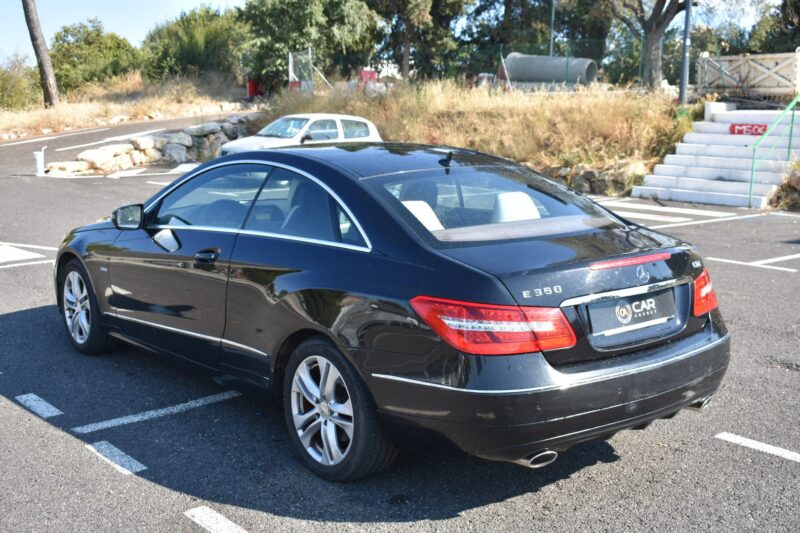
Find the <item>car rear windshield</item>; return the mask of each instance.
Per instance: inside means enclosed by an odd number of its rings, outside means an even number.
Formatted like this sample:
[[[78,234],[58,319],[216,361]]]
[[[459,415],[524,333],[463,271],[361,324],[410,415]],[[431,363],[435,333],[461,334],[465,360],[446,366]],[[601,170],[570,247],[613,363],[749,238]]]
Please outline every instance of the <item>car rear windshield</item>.
[[[587,199],[523,167],[505,167],[491,166],[420,171],[369,178],[363,181],[411,227],[427,240],[444,244],[509,240],[597,230],[609,226],[618,226],[620,222]]]

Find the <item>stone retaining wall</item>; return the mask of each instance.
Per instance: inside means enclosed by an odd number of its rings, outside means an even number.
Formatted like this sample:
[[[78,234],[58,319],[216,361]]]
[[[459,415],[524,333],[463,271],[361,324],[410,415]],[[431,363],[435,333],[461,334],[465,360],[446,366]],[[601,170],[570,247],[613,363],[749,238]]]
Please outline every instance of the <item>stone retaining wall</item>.
[[[248,124],[263,120],[263,113],[257,112],[244,115],[233,115],[220,122],[209,122],[188,127],[181,131],[139,136],[133,138],[128,142],[108,145],[83,151],[77,155],[78,161],[55,162],[47,164],[47,171],[49,175],[107,174],[140,166],[160,162],[171,164],[178,164],[190,161],[207,161],[219,156],[221,146],[228,141],[250,135]]]

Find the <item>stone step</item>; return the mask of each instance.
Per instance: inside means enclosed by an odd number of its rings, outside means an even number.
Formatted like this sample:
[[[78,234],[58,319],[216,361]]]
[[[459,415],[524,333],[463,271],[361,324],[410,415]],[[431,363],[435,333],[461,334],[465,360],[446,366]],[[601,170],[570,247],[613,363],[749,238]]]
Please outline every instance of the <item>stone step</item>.
[[[717,134],[728,135],[732,137],[740,137],[740,135],[734,135],[730,134],[730,123],[721,123],[706,121],[697,121],[693,123],[693,132],[697,133],[712,134]],[[776,137],[788,137],[790,132],[790,128],[789,124],[777,126],[771,133],[769,138]],[[800,135],[800,129],[794,129],[791,135],[796,136]]]
[[[736,111],[716,112],[711,114],[711,122],[731,124],[731,123],[740,124],[766,124],[770,125],[776,121],[780,115],[782,111],[756,110],[734,110]],[[792,119],[792,114],[790,112],[782,118],[781,125],[790,126]],[[794,122],[796,126],[800,124],[800,110],[794,115]]]
[[[636,198],[679,201],[684,202],[729,206],[734,207],[749,207],[749,195],[708,192],[678,189],[674,189],[645,186],[634,186],[632,196]],[[763,208],[767,206],[768,198],[764,196],[756,196],[754,195],[752,199],[752,206],[758,208]]]
[[[657,164],[654,168],[653,175],[684,177],[713,180],[716,179],[749,183],[750,179],[750,170],[740,170],[691,166]],[[760,171],[755,172],[755,182],[760,183],[777,185],[783,182],[783,174],[778,172]]]
[[[721,169],[750,170],[752,165],[752,158],[737,158],[706,156],[674,154],[670,154],[665,157],[664,164],[673,165],[705,167]],[[790,166],[786,161],[772,160],[758,161],[757,170],[784,173]]]
[[[689,132],[684,135],[683,139],[683,143],[722,146],[752,146],[759,140],[760,136],[746,135],[736,135],[726,134]],[[771,147],[783,148],[785,154],[790,140],[788,136],[773,136],[771,135],[763,140],[760,146],[761,150]],[[800,149],[800,125],[797,132],[799,134],[791,139],[793,148]]]
[[[750,191],[750,184],[745,182],[714,180],[672,176],[654,175],[647,175],[644,180],[644,185],[649,187],[718,193],[748,195]],[[771,184],[753,183],[753,195],[770,197],[774,193],[776,186]]]
[[[729,158],[752,159],[753,155],[753,148],[744,146],[723,146],[698,144],[678,143],[676,146],[676,155],[688,155]],[[787,150],[779,148],[761,147],[756,151],[756,159],[759,161],[773,160],[786,162],[787,158]],[[792,158],[796,158],[800,157],[800,149],[792,149]]]

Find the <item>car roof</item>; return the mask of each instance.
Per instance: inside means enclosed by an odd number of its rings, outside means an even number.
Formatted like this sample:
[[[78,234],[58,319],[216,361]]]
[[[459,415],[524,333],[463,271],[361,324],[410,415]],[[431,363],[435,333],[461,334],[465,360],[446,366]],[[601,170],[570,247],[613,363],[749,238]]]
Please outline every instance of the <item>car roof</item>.
[[[355,143],[303,145],[280,148],[274,150],[331,165],[347,171],[360,179],[431,169],[442,169],[449,153],[453,153],[449,167],[463,167],[496,165],[517,166],[513,162],[483,153],[466,149],[453,147],[408,143]]]
[[[311,120],[318,119],[337,119],[354,120],[371,123],[368,119],[358,116],[341,114],[323,113],[298,113],[296,114],[286,115],[279,118],[303,118]]]

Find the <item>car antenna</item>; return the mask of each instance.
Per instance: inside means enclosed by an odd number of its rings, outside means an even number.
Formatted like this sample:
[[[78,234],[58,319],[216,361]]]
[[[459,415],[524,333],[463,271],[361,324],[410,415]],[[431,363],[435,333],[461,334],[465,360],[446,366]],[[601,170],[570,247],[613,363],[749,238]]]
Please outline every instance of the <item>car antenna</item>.
[[[447,156],[439,161],[440,164],[449,169],[451,165],[453,156],[453,152],[452,151],[448,151]]]

